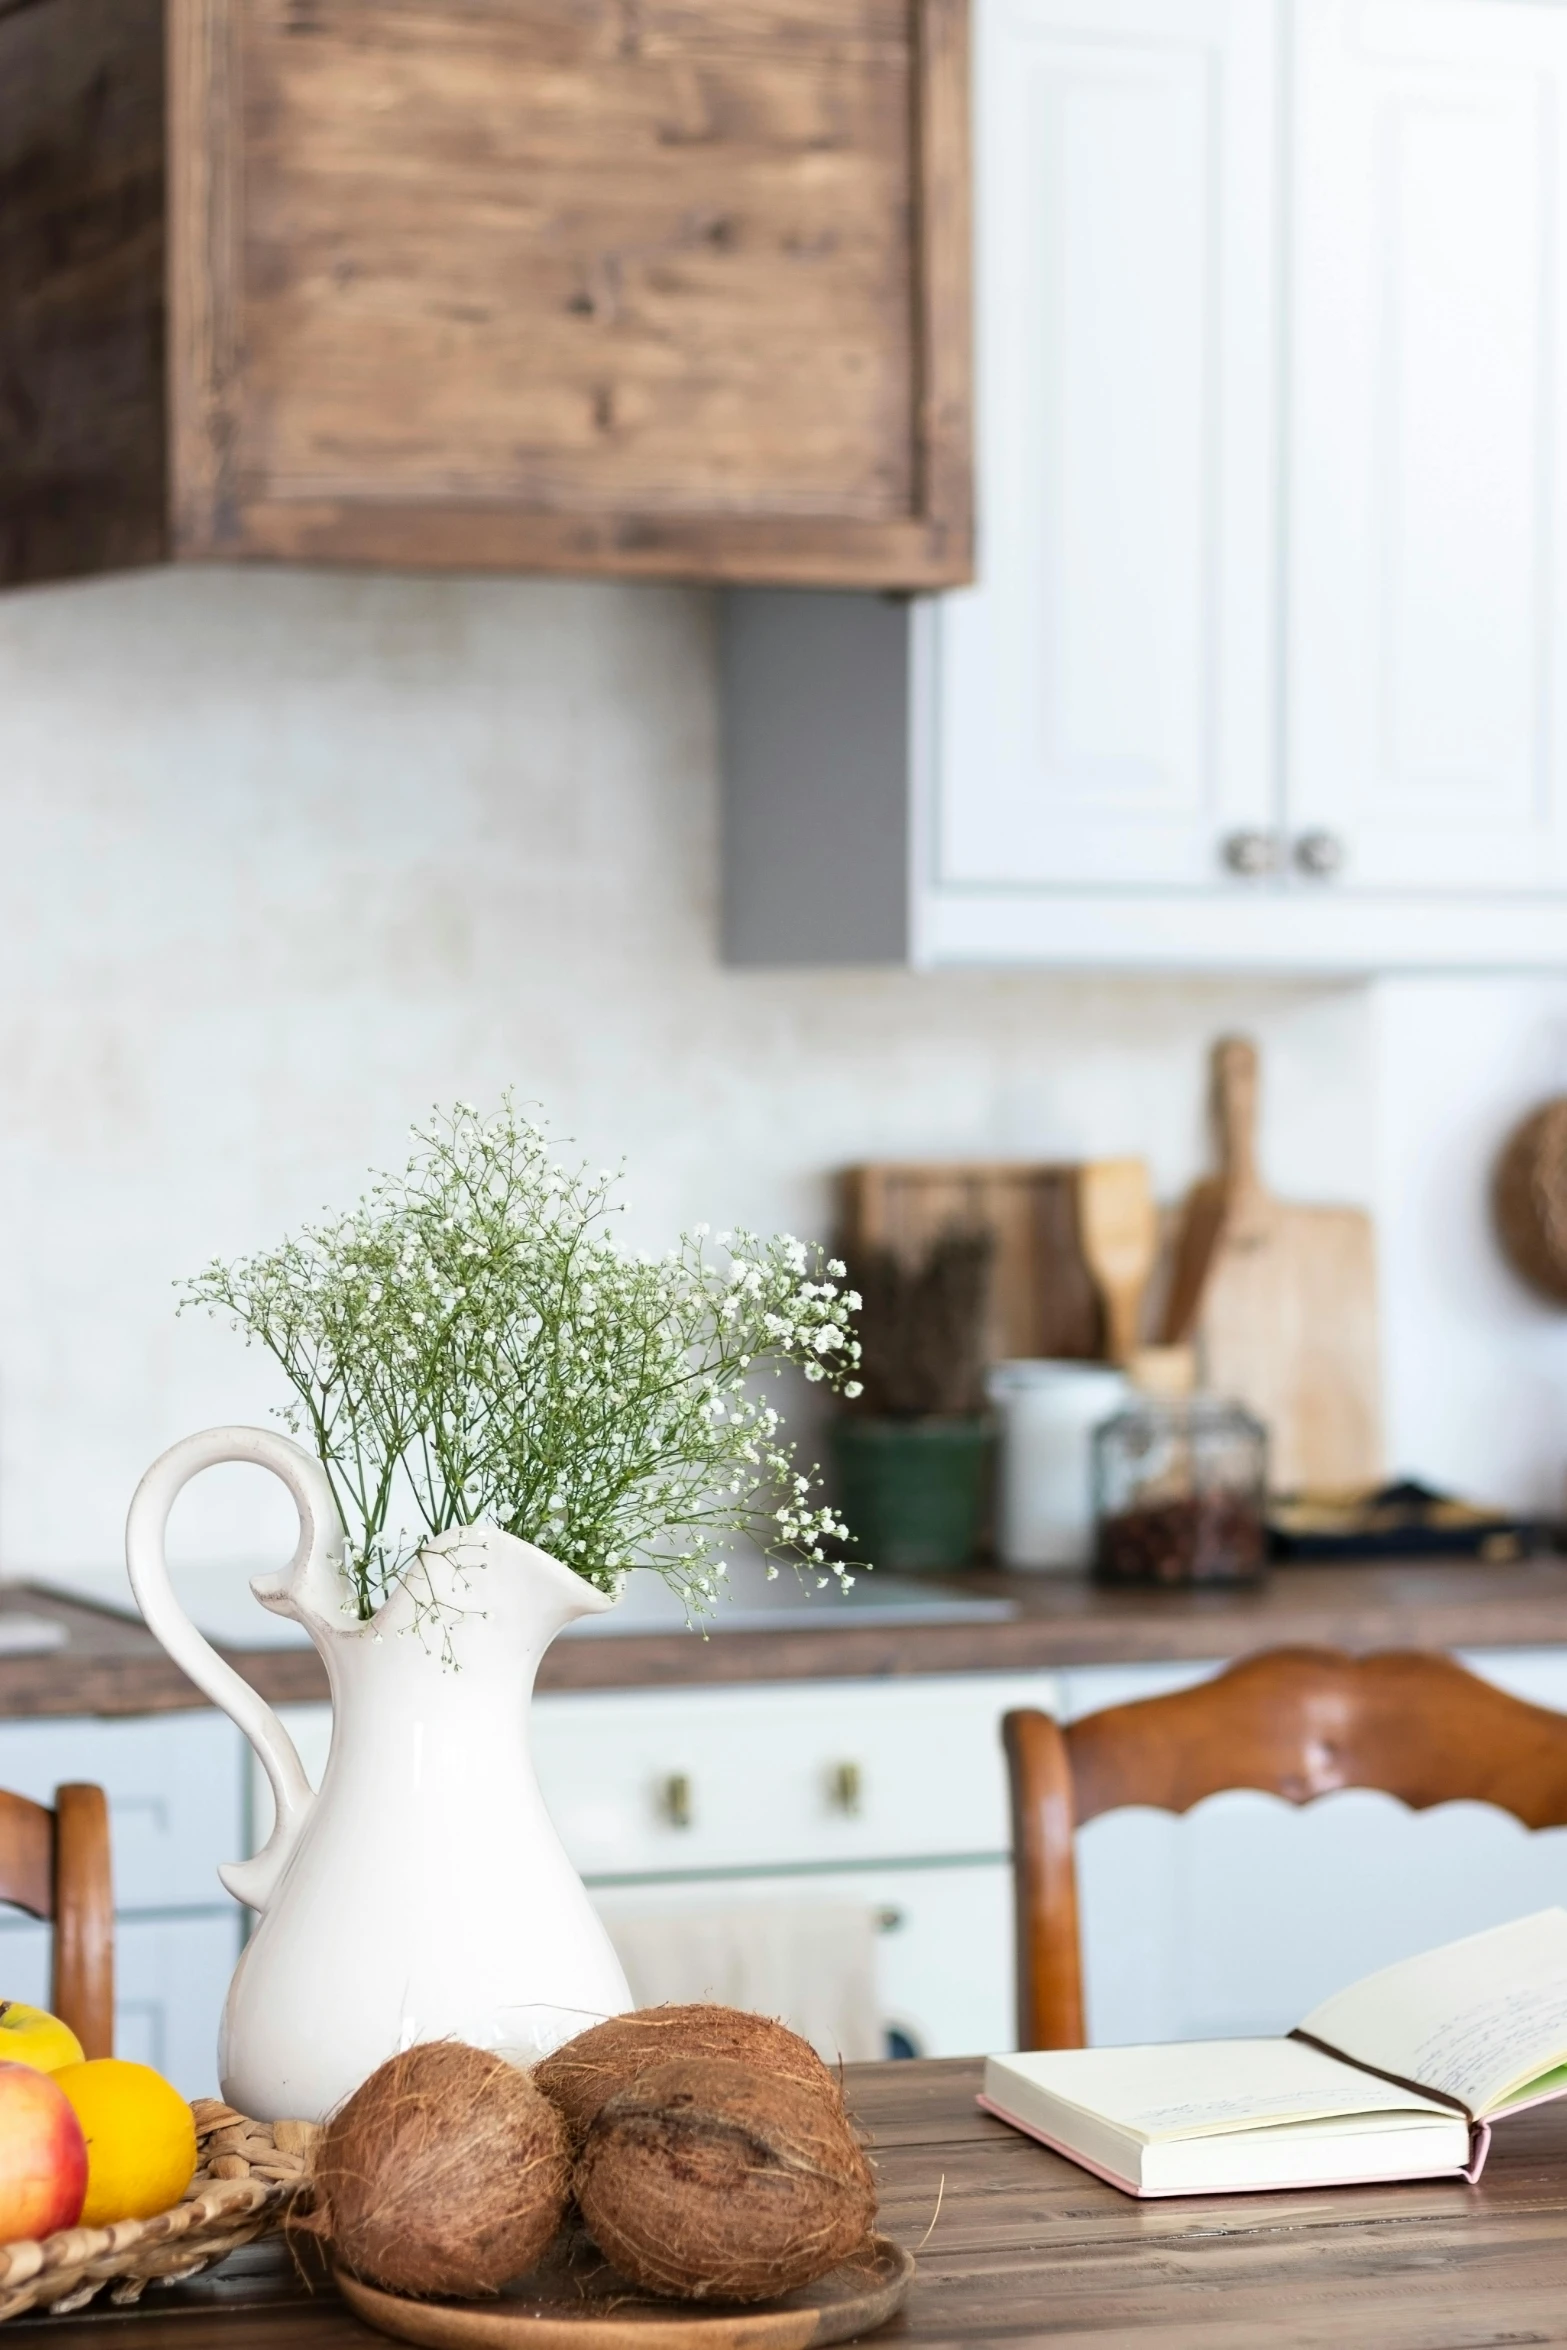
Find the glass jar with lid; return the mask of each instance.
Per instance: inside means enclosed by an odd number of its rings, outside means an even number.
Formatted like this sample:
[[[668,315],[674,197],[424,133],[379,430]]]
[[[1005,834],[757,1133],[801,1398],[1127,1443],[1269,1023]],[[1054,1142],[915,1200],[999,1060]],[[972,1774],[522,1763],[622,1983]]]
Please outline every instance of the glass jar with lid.
[[[1144,1392],[1097,1429],[1093,1441],[1096,1518],[1095,1574],[1103,1584],[1254,1584],[1267,1570],[1267,1440],[1264,1426],[1236,1401],[1188,1392],[1161,1380],[1164,1392]]]

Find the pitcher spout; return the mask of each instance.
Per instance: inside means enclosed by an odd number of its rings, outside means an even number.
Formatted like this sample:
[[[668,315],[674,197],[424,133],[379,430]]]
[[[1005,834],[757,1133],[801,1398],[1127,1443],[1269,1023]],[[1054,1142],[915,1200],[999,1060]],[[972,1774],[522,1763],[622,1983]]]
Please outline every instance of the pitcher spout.
[[[611,1609],[617,1595],[603,1592],[546,1551],[487,1522],[447,1530],[424,1543],[376,1620],[385,1630],[405,1630],[432,1616],[453,1627],[470,1614],[482,1617],[494,1636],[521,1638],[539,1654],[567,1624]]]

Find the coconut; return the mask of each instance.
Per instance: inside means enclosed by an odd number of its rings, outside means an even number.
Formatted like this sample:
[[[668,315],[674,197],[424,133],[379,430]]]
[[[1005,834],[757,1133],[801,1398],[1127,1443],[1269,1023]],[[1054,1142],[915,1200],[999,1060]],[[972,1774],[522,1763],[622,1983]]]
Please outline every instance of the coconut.
[[[564,2121],[525,2073],[493,2054],[453,2041],[415,2046],[384,2063],[340,2108],[317,2141],[313,2208],[302,2223],[327,2241],[335,2260],[376,2286],[415,2296],[483,2297],[534,2266],[559,2229],[570,2192],[570,2160]]]
[[[820,2088],[724,2059],[700,2058],[657,2065],[605,2102],[589,2129],[575,2173],[575,2191],[587,2232],[614,2268],[644,2290],[682,2298],[760,2301],[786,2293],[822,2276],[862,2246],[877,2206],[872,2174],[839,2101],[823,2098]]]
[[[839,2083],[807,2041],[775,2019],[718,2004],[697,2003],[654,2007],[614,2017],[583,2032],[550,2055],[534,2070],[533,2080],[563,2112],[574,2144],[580,2146],[588,2128],[607,2099],[630,2085],[648,2068],[676,2060],[712,2058],[738,2062],[826,2097],[841,2111]]]

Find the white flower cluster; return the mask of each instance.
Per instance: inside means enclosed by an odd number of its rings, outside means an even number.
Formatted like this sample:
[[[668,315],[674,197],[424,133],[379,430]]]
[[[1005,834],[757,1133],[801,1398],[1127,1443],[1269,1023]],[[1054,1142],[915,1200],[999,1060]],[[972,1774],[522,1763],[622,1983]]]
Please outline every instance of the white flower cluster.
[[[508,1104],[490,1120],[463,1104],[414,1137],[420,1147],[402,1176],[379,1179],[358,1208],[231,1267],[216,1262],[184,1288],[183,1301],[221,1312],[278,1359],[296,1394],[281,1416],[318,1451],[344,1514],[361,1614],[368,1618],[392,1581],[407,1577],[424,1538],[482,1520],[542,1546],[600,1588],[618,1589],[632,1566],[654,1566],[700,1611],[718,1596],[726,1547],[743,1534],[822,1578],[848,1575],[834,1551],[848,1531],[818,1496],[816,1469],[802,1470],[757,1376],[787,1363],[854,1396],[859,1353],[843,1266],[793,1238],[695,1230],[661,1258],[620,1252],[609,1233],[615,1175],[565,1169],[553,1160],[543,1127]]]

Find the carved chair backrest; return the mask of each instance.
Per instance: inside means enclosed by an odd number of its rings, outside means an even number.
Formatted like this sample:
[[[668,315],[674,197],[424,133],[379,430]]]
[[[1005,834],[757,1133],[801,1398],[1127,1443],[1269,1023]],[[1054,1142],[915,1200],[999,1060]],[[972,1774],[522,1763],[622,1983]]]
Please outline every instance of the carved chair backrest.
[[[1186,1692],[1112,1707],[1064,1726],[1035,1710],[1009,1713],[1003,1727],[1011,1783],[1018,1968],[1018,2033],[1023,2049],[1082,2046],[1084,2015],[1073,1835],[1077,1827],[1107,1811],[1138,1803],[1180,1813],[1212,1794],[1235,1788],[1262,1789],[1299,1805],[1341,1788],[1377,1788],[1418,1809],[1462,1798],[1496,1805],[1532,1828],[1567,1824],[1567,1717],[1509,1696],[1443,1656],[1395,1651],[1358,1658],[1334,1650],[1298,1648],[1263,1653]]]

